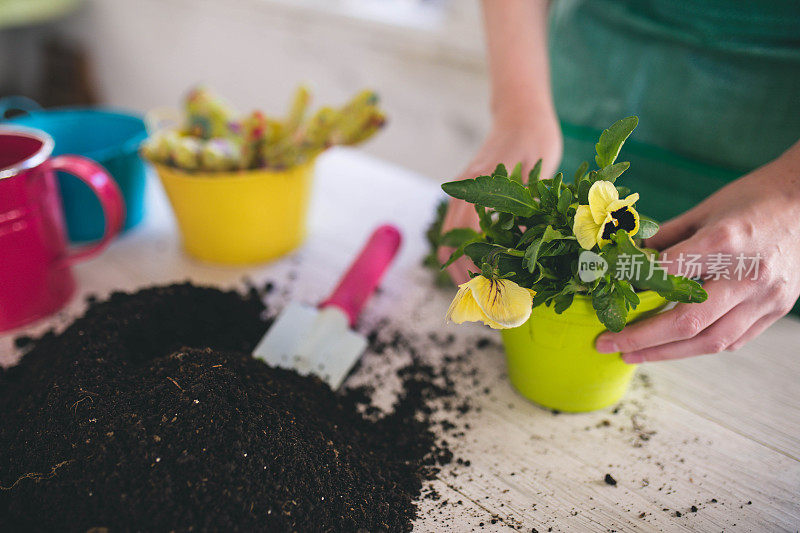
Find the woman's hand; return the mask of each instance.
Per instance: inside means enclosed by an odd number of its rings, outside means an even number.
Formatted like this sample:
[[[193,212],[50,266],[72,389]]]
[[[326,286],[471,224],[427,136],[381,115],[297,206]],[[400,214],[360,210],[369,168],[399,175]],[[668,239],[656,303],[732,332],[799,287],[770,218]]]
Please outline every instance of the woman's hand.
[[[789,312],[800,294],[800,142],[781,157],[723,188],[686,213],[664,224],[657,235],[644,244],[663,251],[669,273],[678,274],[681,267],[680,259],[701,253],[701,274],[707,280],[704,286],[710,297],[702,304],[679,304],[675,308],[628,327],[619,333],[606,333],[597,338],[597,350],[604,353],[621,351],[627,363],[673,359],[737,349],[761,333],[775,321]],[[757,266],[757,272],[735,272],[739,256],[749,260],[746,266]],[[721,257],[729,258],[728,279],[718,274]]]
[[[510,171],[517,163],[522,162],[523,179],[539,158],[543,159],[542,176],[551,176],[559,164],[562,151],[562,139],[559,124],[553,111],[526,113],[518,109],[516,117],[498,118],[489,135],[473,160],[457,179],[468,179],[490,173],[498,163],[504,163]],[[467,227],[479,230],[477,214],[473,206],[461,200],[451,198],[442,228],[443,234],[454,228]],[[448,267],[448,271],[455,284],[461,284],[469,279],[468,269],[474,268],[470,258],[463,256]],[[437,255],[443,265],[453,252],[453,248],[441,247]]]
[[[517,163],[523,162],[523,178],[539,158],[543,159],[543,176],[552,176],[560,161],[563,146],[560,129],[554,108],[550,85],[547,43],[548,0],[505,0],[501,2],[482,0],[492,98],[493,128],[475,157],[457,179],[467,179],[491,172],[498,163],[504,163],[510,171]],[[472,206],[460,200],[452,199],[442,227],[443,232],[460,227],[479,229],[477,214]],[[469,280],[468,269],[473,265],[468,258],[462,257],[447,268],[454,282],[459,284]],[[453,249],[443,248],[437,253],[443,264],[451,255]]]

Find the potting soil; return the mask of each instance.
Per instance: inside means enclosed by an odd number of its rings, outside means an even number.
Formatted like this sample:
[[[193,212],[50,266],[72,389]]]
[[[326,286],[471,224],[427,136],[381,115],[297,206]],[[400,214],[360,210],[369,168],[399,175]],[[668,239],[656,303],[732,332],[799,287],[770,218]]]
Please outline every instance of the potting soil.
[[[359,390],[336,394],[322,380],[271,367],[249,355],[269,325],[260,293],[253,289],[246,295],[186,284],[148,288],[132,294],[115,293],[106,301],[93,303],[85,314],[62,333],[34,340],[19,364],[0,374],[0,527],[2,531],[87,531],[94,528],[122,531],[262,530],[267,531],[410,531],[424,479],[453,454],[437,445],[425,412],[432,396],[447,393],[434,387],[427,368],[412,365],[400,373],[403,389],[391,413],[378,415],[363,406],[370,400]]]

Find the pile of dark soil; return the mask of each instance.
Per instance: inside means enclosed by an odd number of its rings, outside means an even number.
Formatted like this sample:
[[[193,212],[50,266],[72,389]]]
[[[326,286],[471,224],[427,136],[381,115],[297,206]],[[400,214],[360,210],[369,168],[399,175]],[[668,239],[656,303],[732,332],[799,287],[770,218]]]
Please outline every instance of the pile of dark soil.
[[[268,327],[261,295],[254,289],[246,295],[183,284],[112,295],[108,301],[95,304],[60,335],[49,334],[35,341],[21,362],[0,375],[0,530],[126,530],[409,531],[423,483],[435,468],[435,462],[453,456],[437,446],[425,412],[430,397],[446,392],[435,388],[425,369],[410,367],[401,374],[404,386],[391,414],[379,415],[363,406],[368,400],[360,390],[336,394],[322,381],[271,367],[248,355]]]

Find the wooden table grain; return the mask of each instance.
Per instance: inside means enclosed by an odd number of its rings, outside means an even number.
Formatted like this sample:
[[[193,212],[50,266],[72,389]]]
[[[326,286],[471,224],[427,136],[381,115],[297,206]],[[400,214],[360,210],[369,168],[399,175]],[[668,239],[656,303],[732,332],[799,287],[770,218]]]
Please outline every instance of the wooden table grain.
[[[419,265],[426,248],[423,233],[442,194],[435,182],[398,167],[350,150],[334,150],[319,160],[308,240],[299,251],[279,261],[253,268],[227,268],[199,263],[184,255],[169,207],[156,179],[149,182],[147,219],[142,226],[117,239],[102,256],[75,267],[79,295],[56,317],[0,337],[0,364],[11,365],[19,356],[11,341],[18,334],[37,334],[49,328],[61,328],[84,309],[86,296],[182,280],[238,288],[246,278],[258,284],[273,279],[282,290],[273,296],[273,306],[290,297],[314,303],[329,290],[374,226],[382,222],[396,223],[406,237],[398,260],[383,282],[381,294],[369,304],[360,327],[365,330],[382,319],[420,339],[453,333],[456,342],[445,351],[452,353],[474,348],[468,363],[475,374],[456,387],[469,396],[473,409],[459,417],[458,424],[468,426],[461,438],[447,438],[457,457],[470,462],[445,467],[433,482],[439,499],[422,499],[415,530],[422,531],[791,531],[800,531],[800,320],[784,318],[739,352],[641,366],[631,391],[617,407],[586,414],[556,414],[526,401],[509,386],[499,339],[482,349],[475,349],[476,339],[496,334],[477,325],[453,326],[442,321],[452,293],[433,288],[430,274]],[[430,358],[443,365],[444,350],[431,350]],[[615,487],[603,481],[607,473],[617,481]]]

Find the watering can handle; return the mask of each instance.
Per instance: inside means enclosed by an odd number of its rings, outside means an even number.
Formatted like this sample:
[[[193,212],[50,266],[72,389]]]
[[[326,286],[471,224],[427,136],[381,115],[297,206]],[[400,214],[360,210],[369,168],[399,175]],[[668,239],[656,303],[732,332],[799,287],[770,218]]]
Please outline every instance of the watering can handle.
[[[351,327],[355,324],[361,310],[369,297],[377,287],[384,273],[397,253],[401,243],[401,233],[394,225],[382,225],[373,232],[368,241],[330,296],[320,304],[320,308],[331,306],[336,306],[347,314]]]
[[[69,265],[93,256],[102,251],[119,232],[123,225],[125,217],[125,205],[119,187],[103,167],[91,160],[80,156],[72,155],[62,155],[52,159],[49,163],[53,170],[66,172],[78,178],[86,184],[99,198],[105,218],[105,229],[103,237],[97,242],[72,249],[63,259]]]
[[[34,111],[38,111],[42,109],[41,105],[33,99],[19,95],[13,95],[0,98],[0,121],[4,120],[8,111],[21,111],[26,113]]]

